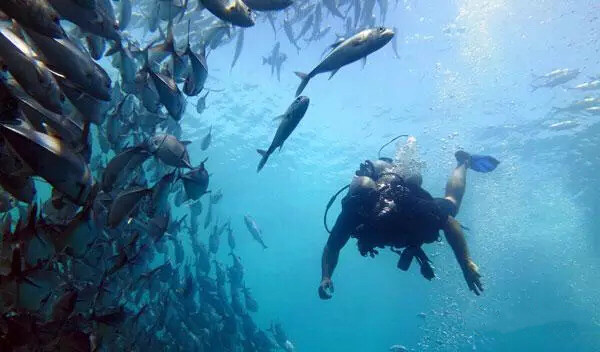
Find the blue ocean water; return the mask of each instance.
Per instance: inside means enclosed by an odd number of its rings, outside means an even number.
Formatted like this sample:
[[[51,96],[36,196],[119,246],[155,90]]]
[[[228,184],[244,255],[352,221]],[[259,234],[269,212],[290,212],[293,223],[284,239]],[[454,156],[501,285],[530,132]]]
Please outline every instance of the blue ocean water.
[[[341,69],[330,81],[325,74],[313,78],[303,94],[311,99],[307,114],[280,151],[273,154],[260,174],[255,170],[261,156],[255,150],[268,148],[279,122],[273,119],[284,112],[293,100],[299,81],[293,71],[309,72],[320,60],[323,52],[344,30],[344,22],[327,14],[323,23],[333,28],[325,38],[308,43],[301,39],[299,52],[289,43],[279,23],[276,35],[264,19],[245,31],[245,45],[236,66],[230,69],[236,41],[210,52],[209,67],[207,110],[197,115],[191,97],[180,127],[194,166],[208,158],[206,165],[211,176],[209,190],[222,190],[224,199],[213,207],[213,218],[219,223],[230,220],[237,242],[236,252],[245,267],[244,281],[261,307],[252,317],[263,330],[275,322],[281,323],[297,351],[352,352],[389,351],[392,345],[402,345],[409,351],[600,351],[600,263],[598,170],[600,165],[598,116],[579,112],[556,113],[555,109],[587,96],[600,97],[599,91],[584,92],[567,89],[600,74],[600,3],[593,1],[456,0],[452,1],[392,0],[384,24],[376,7],[377,23],[396,29],[399,58],[389,45],[369,56],[364,68],[359,61]],[[323,226],[324,209],[332,194],[349,182],[362,161],[376,158],[380,146],[399,134],[411,135],[411,161],[422,167],[424,186],[435,197],[443,196],[447,178],[456,164],[454,153],[458,149],[495,156],[502,163],[490,174],[468,173],[467,191],[457,220],[467,227],[466,235],[473,259],[479,265],[485,292],[479,297],[469,291],[453,253],[445,240],[423,247],[432,260],[437,277],[430,282],[422,277],[415,264],[407,273],[396,269],[397,255],[385,249],[375,258],[362,258],[352,238],[343,250],[333,278],[335,290],[332,300],[321,301],[316,293],[321,277],[321,255],[328,235]],[[534,77],[562,68],[581,69],[578,78],[557,87],[531,90]],[[287,57],[279,82],[262,61],[277,41]],[[253,240],[244,223],[244,215],[250,215],[262,229],[266,250]],[[406,145],[406,137],[384,149],[384,155],[396,158]],[[231,263],[224,237],[215,260]],[[201,140],[212,127],[213,142],[207,151],[200,150]],[[99,61],[115,81],[118,76],[108,57]],[[331,227],[341,208],[338,197],[329,214],[328,222]],[[47,200],[51,189],[38,181],[38,199]],[[189,214],[187,203],[172,210],[173,219]],[[188,259],[195,256],[187,236],[183,241]],[[207,243],[210,229],[194,234]],[[132,35],[144,43],[149,38],[134,30]],[[204,208],[200,223],[207,212],[209,197],[202,197]]]
[[[325,75],[313,79],[304,93],[312,99],[308,113],[281,152],[274,155],[260,175],[255,173],[258,156],[253,149],[268,146],[276,124],[270,119],[285,110],[299,81],[291,71],[310,71],[331,38],[311,44],[298,55],[280,32],[277,37],[289,59],[284,65],[281,83],[269,76],[268,67],[260,67],[260,57],[267,54],[275,41],[266,22],[246,31],[246,46],[236,67],[227,73],[233,49],[216,51],[209,61],[212,67],[210,85],[226,89],[226,94],[211,97],[205,115],[186,117],[184,124],[199,130],[198,136],[213,124],[215,141],[209,155],[214,187],[222,187],[226,195],[218,210],[232,219],[238,233],[244,233],[243,214],[251,214],[261,226],[270,249],[263,251],[248,237],[240,236],[240,254],[248,270],[247,279],[262,307],[257,317],[264,322],[278,316],[299,351],[384,351],[396,343],[416,351],[600,351],[599,283],[597,221],[598,129],[595,116],[569,116],[581,125],[568,131],[552,131],[547,125],[561,120],[548,114],[553,106],[561,106],[587,95],[559,87],[531,92],[532,74],[541,75],[560,67],[581,68],[577,84],[600,71],[598,60],[598,4],[592,1],[406,1],[389,14],[385,25],[398,27],[400,59],[395,59],[390,45],[371,56],[363,70],[359,62],[344,68],[329,82]],[[414,267],[407,274],[395,268],[396,255],[384,251],[375,259],[360,257],[353,240],[344,248],[334,279],[336,292],[332,301],[319,301],[316,290],[320,279],[320,257],[327,235],[322,226],[323,208],[333,192],[348,182],[361,161],[374,158],[379,147],[393,136],[405,133],[416,137],[424,168],[424,186],[435,196],[442,196],[446,178],[455,164],[453,154],[458,148],[494,155],[503,162],[493,174],[468,174],[467,193],[458,219],[470,228],[467,239],[475,261],[480,265],[485,291],[480,298],[468,291],[449,246],[444,242],[425,247],[432,257],[438,278],[427,283]],[[330,225],[339,211],[339,200],[330,214]],[[342,24],[329,17],[325,20],[341,30]]]

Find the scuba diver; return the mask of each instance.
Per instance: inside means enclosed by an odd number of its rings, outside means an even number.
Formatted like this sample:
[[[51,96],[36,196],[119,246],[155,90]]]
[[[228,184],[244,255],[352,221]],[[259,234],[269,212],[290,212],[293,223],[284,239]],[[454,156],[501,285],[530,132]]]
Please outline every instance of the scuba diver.
[[[461,225],[455,218],[459,210],[465,190],[467,169],[471,169],[478,172],[492,172],[500,162],[491,156],[471,155],[463,150],[455,153],[457,165],[447,183],[444,198],[434,198],[425,190],[421,188],[422,180],[420,172],[404,178],[396,170],[392,159],[381,157],[377,160],[362,163],[351,183],[336,193],[329,202],[327,210],[343,190],[348,189],[348,193],[342,200],[342,210],[332,230],[328,230],[325,211],[324,221],[325,226],[330,235],[323,251],[322,260],[322,279],[318,291],[320,299],[331,299],[334,289],[331,277],[337,265],[340,251],[352,236],[357,239],[358,249],[362,256],[374,256],[379,253],[376,248],[390,246],[393,251],[399,254],[398,268],[404,271],[408,270],[413,259],[417,260],[422,275],[429,280],[435,277],[430,261],[421,247],[425,243],[429,244],[439,240],[439,231],[443,230],[447,241],[450,245],[462,270],[469,289],[479,296],[483,290],[478,267],[471,258]]]

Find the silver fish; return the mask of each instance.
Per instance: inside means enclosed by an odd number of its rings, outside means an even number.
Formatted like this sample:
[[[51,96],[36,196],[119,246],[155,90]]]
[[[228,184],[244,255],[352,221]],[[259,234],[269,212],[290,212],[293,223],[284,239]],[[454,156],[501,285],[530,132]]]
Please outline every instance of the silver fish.
[[[207,189],[209,184],[209,175],[205,167],[205,160],[198,167],[191,170],[181,176],[186,194],[188,199],[194,200],[198,200],[201,196],[207,193]]]
[[[201,150],[204,151],[210,146],[212,139],[212,124],[211,126],[208,133],[203,137],[201,144]]]
[[[301,30],[295,39],[296,41],[302,38],[310,29],[314,24],[314,16],[312,13],[306,20]]]
[[[235,65],[241,54],[244,42],[244,30],[242,29],[243,30],[239,30],[238,37],[236,44],[236,46],[233,60],[231,65],[230,70],[231,71]]]
[[[100,100],[109,101],[111,97],[111,81],[106,71],[94,62],[89,55],[67,38],[61,39],[55,39],[44,36],[30,30],[25,31],[43,55],[45,64],[52,70],[59,73],[82,90]]]
[[[28,128],[22,123],[0,123],[0,132],[18,153],[25,163],[31,167],[35,174],[41,177],[76,204],[83,205],[93,197],[93,190],[96,185],[88,166],[81,156],[68,148],[61,140]]]
[[[141,199],[152,194],[153,190],[137,186],[133,187],[120,192],[115,198],[111,205],[109,210],[107,223],[109,227],[114,228],[118,226],[124,219],[130,215]]]
[[[57,82],[51,72],[39,58],[32,48],[11,30],[5,27],[0,27],[0,62],[11,74],[24,90],[28,94],[37,100],[46,108],[56,113],[62,113],[62,109],[61,104],[64,99]]]
[[[165,106],[170,115],[174,120],[179,121],[182,117],[186,106],[186,102],[185,98],[175,82],[172,78],[159,73],[154,72],[150,70],[149,74],[152,80],[160,98],[160,102]]]
[[[600,80],[595,80],[588,82],[577,85],[568,89],[576,90],[587,91],[592,90],[596,90],[600,89]]]
[[[20,24],[37,32],[52,38],[61,38],[65,37],[64,31],[60,25],[60,17],[54,8],[48,4],[46,0],[2,0],[0,3],[0,10],[15,20]]]
[[[576,78],[580,74],[580,70],[576,69],[558,69],[546,74],[542,76],[535,76],[534,74],[534,79],[531,85],[533,92],[540,88],[552,88],[557,86],[568,82]]]
[[[189,22],[188,25],[188,41],[185,53],[190,60],[191,68],[184,82],[183,92],[188,96],[197,96],[203,89],[208,76],[208,65],[207,65],[205,49],[202,47],[200,52],[198,54],[194,53],[190,45],[189,38]]]
[[[336,0],[323,0],[323,2],[324,6],[328,9],[331,14],[335,16],[343,19],[344,17],[337,7]]]
[[[144,144],[146,149],[151,153],[157,156],[161,161],[170,166],[181,168],[185,168],[194,169],[191,165],[186,147],[191,142],[184,141],[180,141],[174,136],[166,134],[157,134],[147,140]]]
[[[42,106],[34,99],[23,92],[13,91],[19,101],[19,105],[25,115],[29,121],[37,121],[41,124],[45,125],[46,129],[50,129],[55,133],[59,135],[62,140],[73,146],[74,146],[80,142],[83,131],[83,126],[78,122],[67,116],[60,115],[46,109]]]
[[[369,55],[380,49],[392,40],[394,33],[391,29],[380,27],[378,28],[366,29],[347,39],[339,43],[335,47],[310,73],[306,74],[299,72],[295,73],[303,80],[296,92],[296,96],[300,95],[310,80],[312,78],[318,74],[331,71],[330,80],[340,68],[361,59],[365,59]]]
[[[196,103],[196,111],[198,114],[202,114],[205,111],[206,107],[206,99],[209,93],[210,92],[205,92],[207,93],[203,96],[199,97]]]
[[[253,10],[258,11],[277,11],[286,9],[294,3],[294,0],[243,0],[246,5]]]
[[[234,25],[242,27],[249,27],[254,26],[255,22],[254,19],[254,15],[249,7],[241,0],[200,0],[204,7],[214,15],[224,21],[230,22]]]
[[[289,22],[287,18],[285,19],[284,20],[284,31],[290,42],[292,44],[296,47],[296,48],[299,53],[301,48],[300,48],[297,43],[296,38],[294,34],[292,25],[290,21]]]
[[[304,116],[308,108],[310,101],[308,97],[301,96],[294,100],[294,102],[290,105],[285,113],[277,118],[282,119],[279,126],[269,148],[265,150],[258,149],[257,151],[262,157],[257,168],[257,173],[263,168],[269,157],[277,148],[281,149],[284,143],[294,130]]]
[[[249,215],[245,215],[244,220],[247,228],[249,232],[250,232],[256,242],[257,241],[264,248],[262,249],[266,249],[268,248],[265,244],[262,238],[262,232],[258,226],[254,219],[252,219]]]
[[[103,173],[102,182],[102,188],[106,193],[111,191],[116,180],[118,179],[119,175],[128,170],[134,169],[147,159],[150,155],[143,147],[132,147],[126,149],[112,158],[108,163]]]
[[[104,38],[91,34],[85,36],[88,49],[92,58],[95,60],[99,60],[103,57],[106,47],[106,43]]]
[[[109,109],[109,105],[107,102],[99,100],[88,94],[83,92],[76,87],[72,85],[72,83],[67,80],[61,79],[59,78],[60,87],[71,103],[79,112],[83,118],[97,125],[101,125],[105,121],[106,113]]]
[[[72,0],[47,0],[62,17],[76,24],[83,29],[83,30],[110,40],[120,41],[119,27],[114,18],[114,13],[110,1],[107,2],[98,0],[97,5],[94,9],[90,9],[83,6]]]
[[[32,177],[14,176],[6,174],[0,171],[0,185],[16,199],[22,202],[30,204],[34,201],[37,192],[34,181]]]
[[[128,26],[130,23],[132,15],[132,7],[131,0],[120,0],[121,4],[119,14],[119,23],[118,23],[120,30],[125,30]]]

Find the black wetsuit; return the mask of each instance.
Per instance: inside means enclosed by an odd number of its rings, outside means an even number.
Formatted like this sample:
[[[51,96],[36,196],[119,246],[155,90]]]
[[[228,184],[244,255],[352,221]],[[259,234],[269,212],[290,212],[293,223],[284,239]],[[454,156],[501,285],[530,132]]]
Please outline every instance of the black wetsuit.
[[[450,201],[444,198],[433,198],[428,192],[417,185],[404,182],[402,178],[395,175],[385,174],[377,180],[377,188],[358,192],[349,192],[342,201],[342,210],[332,230],[331,241],[345,241],[349,235],[357,239],[358,248],[362,256],[369,255],[373,256],[378,253],[376,249],[388,246],[396,248],[420,248],[422,244],[435,242],[439,237],[439,232],[447,224],[448,216],[454,216],[457,212],[456,206]]]

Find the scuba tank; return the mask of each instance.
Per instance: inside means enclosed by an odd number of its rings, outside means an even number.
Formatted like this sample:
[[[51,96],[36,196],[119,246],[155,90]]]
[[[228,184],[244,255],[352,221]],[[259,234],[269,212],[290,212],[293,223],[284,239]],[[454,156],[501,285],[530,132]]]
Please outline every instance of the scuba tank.
[[[360,165],[359,171],[357,171],[356,176],[367,176],[373,178],[372,176],[376,175],[380,176],[382,175],[383,167],[378,161],[379,161],[391,164],[394,161],[390,158],[380,156],[383,149],[392,143],[400,138],[410,136],[406,134],[402,134],[395,137],[380,147],[378,151],[378,160],[372,162],[368,160]],[[351,184],[347,184],[341,188],[331,197],[326,206],[324,213],[323,220],[324,226],[327,232],[331,235],[331,231],[328,226],[327,221],[327,217],[329,210],[339,195],[345,190],[350,188]]]

